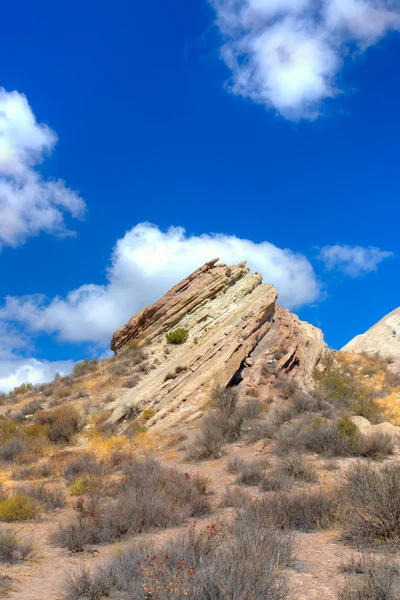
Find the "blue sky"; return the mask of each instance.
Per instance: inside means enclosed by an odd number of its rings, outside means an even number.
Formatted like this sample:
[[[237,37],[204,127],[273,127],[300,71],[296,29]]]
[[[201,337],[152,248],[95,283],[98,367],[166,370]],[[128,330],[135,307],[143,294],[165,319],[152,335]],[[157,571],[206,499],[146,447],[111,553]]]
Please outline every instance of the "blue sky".
[[[33,3],[19,0],[4,7],[2,16],[0,92],[0,314],[0,388],[7,389],[27,379],[37,382],[69,369],[75,361],[93,353],[101,357],[115,328],[194,268],[219,253],[224,261],[246,260],[277,286],[283,304],[294,309],[301,317],[322,328],[328,343],[336,349],[399,305],[399,183],[400,5],[384,0],[322,0],[317,11],[311,0],[208,0],[138,3],[116,0],[112,5],[101,2]]]

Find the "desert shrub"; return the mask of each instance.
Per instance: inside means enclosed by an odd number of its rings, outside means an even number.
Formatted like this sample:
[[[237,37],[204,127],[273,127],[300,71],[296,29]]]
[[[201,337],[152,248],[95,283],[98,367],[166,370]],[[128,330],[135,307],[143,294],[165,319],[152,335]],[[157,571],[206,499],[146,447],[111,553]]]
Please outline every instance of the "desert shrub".
[[[265,474],[266,464],[264,461],[255,461],[251,462],[243,462],[239,467],[239,472],[235,483],[250,486],[255,486],[259,485],[262,481]]]
[[[246,400],[240,409],[242,416],[245,421],[252,421],[259,418],[264,410],[264,406],[261,401],[255,398],[251,398]]]
[[[65,507],[65,494],[61,488],[42,483],[37,484],[20,486],[16,491],[20,494],[38,501],[47,509],[51,510]]]
[[[200,484],[199,480],[185,477],[185,475],[170,469],[163,468],[157,461],[149,458],[143,460],[133,460],[122,466],[122,482],[114,489],[114,498],[99,499],[92,495],[87,501],[82,503],[79,517],[60,527],[55,539],[60,545],[75,544],[74,540],[78,537],[79,543],[95,543],[116,541],[126,535],[156,529],[160,529],[177,525],[190,516],[198,516],[209,513],[209,501],[205,493],[204,481]],[[82,533],[76,533],[80,529]]]
[[[362,435],[354,423],[347,416],[334,421],[332,421],[316,418],[309,422],[305,423],[303,427],[297,433],[296,439],[292,438],[292,447],[301,447],[308,451],[327,456],[361,456],[373,458],[379,458],[393,454],[394,450],[394,442],[392,437],[388,435],[380,433],[376,433],[369,436]]]
[[[277,376],[275,383],[275,388],[286,398],[291,398],[297,390],[298,388],[297,384],[294,381],[282,376]]]
[[[129,377],[121,382],[121,387],[129,388],[130,389],[136,387],[140,381],[140,379],[138,375],[134,375],[130,377]]]
[[[271,418],[277,428],[289,422],[297,415],[293,405],[288,406],[282,406],[275,408],[271,415]]]
[[[301,454],[290,454],[286,456],[281,458],[279,468],[289,476],[294,478],[294,479],[311,482],[318,482],[318,476],[316,472],[312,467],[304,458]]]
[[[181,344],[185,343],[188,339],[189,335],[188,331],[182,328],[178,328],[169,332],[167,332],[165,336],[168,343],[171,344]]]
[[[81,417],[78,411],[73,406],[65,405],[52,410],[41,411],[35,414],[35,422],[37,423],[49,426],[48,435],[50,441],[54,443],[67,443],[71,440],[73,435],[79,431],[81,427]]]
[[[335,401],[337,405],[346,406],[350,406],[359,396],[359,389],[351,378],[346,378],[340,370],[336,368],[332,368],[322,373],[314,373],[319,384],[321,391],[326,395],[328,399]]]
[[[314,398],[310,395],[300,390],[298,390],[293,393],[291,400],[295,411],[298,414],[306,413],[315,411],[316,407],[316,402]]]
[[[23,383],[19,386],[14,388],[14,393],[18,395],[21,394],[23,394],[33,389],[33,387],[32,383]]]
[[[75,479],[82,474],[99,475],[103,474],[103,465],[99,461],[94,452],[85,452],[71,459],[65,464],[63,472],[65,477],[70,481]]]
[[[75,481],[70,485],[69,489],[70,495],[76,497],[81,496],[96,488],[99,484],[99,479],[90,475],[82,475],[77,477]]]
[[[124,362],[123,363],[121,362],[122,363],[117,363],[112,365],[110,368],[110,372],[113,377],[121,377],[127,375],[129,372],[129,367],[128,363]]]
[[[364,396],[359,398],[352,404],[350,409],[352,414],[356,415],[361,416],[367,419],[372,423],[378,423],[382,418],[382,409],[374,401],[372,397]]]
[[[239,473],[243,466],[243,460],[242,460],[236,455],[232,455],[234,456],[229,457],[227,461],[226,462],[226,469],[229,473],[234,474],[235,474]]]
[[[346,472],[346,483],[344,489],[344,500],[347,507],[347,512],[344,527],[344,533],[346,537],[359,543],[388,542],[394,542],[398,544],[400,540],[400,466],[397,464],[385,466],[380,468],[370,464],[358,463]]]
[[[228,417],[232,415],[236,412],[238,403],[238,391],[234,388],[227,388],[220,386],[222,387],[217,387],[212,390],[211,402],[211,406]]]
[[[165,375],[164,380],[165,381],[172,380],[177,378],[177,374],[174,372],[169,372]]]
[[[278,430],[278,426],[269,418],[268,419],[252,424],[251,429],[247,431],[247,439],[251,442],[255,442],[261,440],[271,440],[275,438],[277,434]]]
[[[277,492],[282,490],[286,490],[292,487],[293,483],[293,478],[288,474],[286,470],[276,469],[269,473],[266,473],[262,480],[261,484],[261,488],[265,491],[270,491]]]
[[[219,387],[213,390],[211,404],[214,410],[203,418],[200,432],[192,446],[189,448],[188,455],[189,460],[199,460],[209,458],[216,458],[220,456],[223,444],[232,442],[236,440],[240,437],[243,420],[243,416],[241,411],[238,407],[238,395],[236,389]]]
[[[52,468],[48,461],[42,461],[36,464],[17,466],[14,470],[12,474],[12,478],[16,480],[34,479],[51,477],[52,473]]]
[[[26,559],[32,556],[34,549],[34,545],[32,539],[28,538],[21,538],[17,532],[7,528],[3,527],[0,530],[0,563],[10,563],[12,564]]]
[[[274,450],[276,454],[285,456],[289,453],[295,451],[301,451],[303,448],[302,423],[288,423],[279,428],[275,425],[275,434],[276,444]]]
[[[369,557],[363,557],[357,561],[355,575],[350,577],[339,594],[339,600],[397,600],[400,596],[400,568],[398,564],[388,560],[378,560],[371,556]],[[352,572],[349,568],[347,572]]]
[[[334,492],[330,493],[322,489],[303,489],[301,490],[283,491],[277,492],[261,501],[259,509],[260,514],[266,514],[276,526],[295,530],[310,531],[328,528],[333,524],[336,517],[337,499]]]
[[[147,421],[149,420],[156,414],[154,409],[150,408],[143,410],[141,417],[143,420]]]
[[[76,376],[81,376],[97,368],[98,364],[98,360],[94,357],[91,361],[87,358],[85,358],[82,362],[76,363],[73,370],[73,374]]]
[[[399,387],[400,385],[400,373],[388,369],[385,373],[385,381],[388,386],[392,388],[393,387]]]
[[[65,590],[65,600],[82,600],[87,598],[98,600],[103,597],[123,597],[127,600],[134,600],[143,597],[167,600],[173,597],[179,600],[189,597],[204,600],[218,599],[241,600],[245,598],[267,598],[271,600],[284,600],[289,593],[285,570],[292,563],[293,541],[268,525],[261,527],[252,520],[239,517],[227,531],[217,524],[199,532],[190,529],[155,552],[153,547],[135,545],[122,552],[114,554],[105,565],[100,566],[92,574],[81,570],[67,579]]]
[[[223,443],[235,441],[240,435],[242,420],[241,416],[236,413],[229,415],[220,411],[216,411],[203,418],[200,432],[197,436],[194,442],[188,451],[187,456],[190,460],[200,460],[210,458],[216,458],[220,457]]]
[[[58,546],[66,548],[72,552],[81,552],[85,549],[87,545],[91,543],[93,538],[91,534],[89,521],[80,518],[72,519],[64,523],[59,523],[58,528],[51,536],[51,541]]]
[[[20,493],[17,493],[0,502],[0,521],[9,522],[36,519],[40,513],[40,503],[36,500],[30,497]]]
[[[16,461],[18,455],[26,452],[28,448],[26,444],[20,439],[16,438],[17,439],[12,439],[6,443],[0,446],[0,461],[7,463],[11,463]]]
[[[33,400],[20,409],[16,416],[17,421],[18,420],[24,420],[28,415],[32,415],[36,412],[41,408],[41,404],[40,400]]]

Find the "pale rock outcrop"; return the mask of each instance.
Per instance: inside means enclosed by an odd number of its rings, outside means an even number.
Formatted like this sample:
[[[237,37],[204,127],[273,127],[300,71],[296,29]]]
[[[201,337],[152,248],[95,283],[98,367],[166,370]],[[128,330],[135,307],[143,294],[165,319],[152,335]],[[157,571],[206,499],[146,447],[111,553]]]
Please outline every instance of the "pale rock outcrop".
[[[400,308],[397,308],[382,319],[363,334],[359,335],[354,338],[343,347],[342,351],[353,353],[360,353],[364,352],[372,354],[378,353],[387,358],[393,359],[393,364],[400,369]]]
[[[152,408],[155,414],[148,422],[148,426],[155,428],[167,428],[183,420],[187,422],[198,417],[210,397],[211,390],[217,385],[252,385],[252,380],[259,382],[263,365],[270,359],[278,345],[284,355],[270,368],[275,372],[281,372],[302,382],[310,379],[312,372],[326,350],[321,332],[310,325],[302,322],[295,316],[276,305],[277,292],[271,284],[263,284],[261,274],[250,272],[244,263],[228,267],[216,259],[207,263],[174,287],[155,303],[141,311],[114,334],[110,348],[118,352],[132,339],[140,346],[145,346],[154,367],[136,386],[109,406],[113,411],[110,422],[118,422],[129,414]],[[189,340],[180,345],[167,344],[165,333],[179,327],[189,331]]]
[[[370,423],[370,421],[365,418],[361,416],[352,416],[351,420],[356,427],[357,427],[361,434],[368,436],[375,434],[383,434],[390,435],[394,438],[397,443],[397,447],[399,445],[400,437],[400,427],[394,425],[388,422],[379,423],[374,425]]]

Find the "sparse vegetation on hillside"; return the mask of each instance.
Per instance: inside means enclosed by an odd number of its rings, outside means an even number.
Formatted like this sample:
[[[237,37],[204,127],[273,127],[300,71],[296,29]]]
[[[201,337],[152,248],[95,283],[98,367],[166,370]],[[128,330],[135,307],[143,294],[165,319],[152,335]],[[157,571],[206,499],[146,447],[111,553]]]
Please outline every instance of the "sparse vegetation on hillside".
[[[72,490],[73,495],[87,495],[79,505],[79,511],[75,519],[61,525],[54,538],[56,543],[73,551],[78,551],[88,544],[111,542],[129,534],[156,529],[160,529],[180,524],[189,517],[207,514],[210,510],[209,501],[202,480],[198,478],[188,478],[174,470],[164,468],[154,459],[148,458],[144,460],[132,459],[122,466],[122,479],[108,490],[98,485],[92,494],[94,479],[82,478],[77,479]]]

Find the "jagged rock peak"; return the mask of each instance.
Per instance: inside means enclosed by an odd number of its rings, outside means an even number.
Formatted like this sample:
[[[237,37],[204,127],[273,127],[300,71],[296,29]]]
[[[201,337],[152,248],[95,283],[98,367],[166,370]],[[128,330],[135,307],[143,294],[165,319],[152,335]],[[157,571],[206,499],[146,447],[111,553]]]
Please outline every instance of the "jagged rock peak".
[[[270,284],[263,284],[261,274],[251,273],[244,262],[230,267],[214,259],[204,265],[178,284],[152,305],[142,310],[114,334],[111,347],[115,351],[124,351],[124,346],[132,339],[140,346],[145,346],[148,368],[140,370],[136,375],[139,379],[137,385],[109,406],[113,413],[109,421],[114,424],[129,414],[137,414],[150,407],[154,416],[147,422],[150,427],[165,428],[184,420],[188,421],[201,415],[202,408],[209,401],[211,389],[218,385],[225,386],[242,383],[243,388],[266,381],[268,377],[262,367],[267,361],[275,372],[283,372],[302,381],[309,377],[325,349],[322,333],[310,325],[301,322],[296,316],[276,306],[277,290]],[[179,327],[188,331],[189,337],[186,342],[178,345],[168,344],[165,334]],[[275,358],[277,346],[281,346],[278,362]]]
[[[370,353],[378,353],[387,358],[392,358],[400,367],[400,306],[384,317],[364,333],[356,336],[341,349],[346,352],[359,353],[365,352]]]
[[[148,341],[156,336],[161,332],[175,325],[186,314],[192,312],[208,301],[225,292],[228,288],[247,275],[249,271],[244,261],[229,268],[226,264],[218,264],[219,257],[208,262],[172,288],[168,292],[152,305],[145,308],[134,316],[128,323],[116,331],[111,341],[111,350],[117,352],[132,338],[139,342]],[[254,274],[251,282],[261,284],[262,280],[261,275]]]

